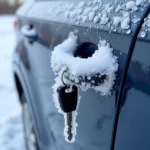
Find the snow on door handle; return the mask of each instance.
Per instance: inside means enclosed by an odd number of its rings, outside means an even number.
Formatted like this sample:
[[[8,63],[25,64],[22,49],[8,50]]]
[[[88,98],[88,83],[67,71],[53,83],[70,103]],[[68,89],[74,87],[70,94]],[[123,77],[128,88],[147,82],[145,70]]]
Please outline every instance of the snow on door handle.
[[[38,35],[36,29],[32,26],[34,25],[25,25],[21,28],[21,32],[23,35],[24,36],[29,39],[35,41],[38,39]]]
[[[51,57],[51,66],[54,72],[60,76],[65,69],[65,73],[64,76],[66,80],[65,82],[68,82],[68,84],[76,85],[77,86],[84,90],[91,88],[95,89],[96,91],[100,92],[101,95],[110,95],[116,77],[116,73],[118,69],[118,65],[117,58],[113,53],[113,48],[110,47],[109,43],[108,43],[104,40],[100,40],[97,47],[93,44],[89,43],[85,43],[81,45],[78,45],[77,39],[78,39],[76,35],[74,33],[70,33],[67,39],[62,43],[56,46],[53,51]]]

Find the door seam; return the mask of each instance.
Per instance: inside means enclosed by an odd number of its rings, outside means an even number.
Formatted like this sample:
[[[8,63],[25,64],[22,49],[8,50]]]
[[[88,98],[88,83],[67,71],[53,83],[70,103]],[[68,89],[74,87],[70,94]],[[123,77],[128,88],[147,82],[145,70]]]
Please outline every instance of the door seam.
[[[139,23],[138,24],[132,36],[131,43],[130,41],[129,49],[125,64],[125,67],[122,79],[121,78],[121,82],[119,90],[119,94],[117,100],[117,106],[115,112],[114,120],[113,123],[112,134],[111,141],[110,150],[114,150],[115,146],[116,138],[117,131],[119,118],[121,107],[121,103],[123,95],[124,87],[126,81],[127,75],[127,74],[129,67],[133,52],[134,52],[135,45],[137,40],[137,37],[142,27],[142,25],[144,22],[144,20],[148,15],[150,11],[150,3],[144,12]]]

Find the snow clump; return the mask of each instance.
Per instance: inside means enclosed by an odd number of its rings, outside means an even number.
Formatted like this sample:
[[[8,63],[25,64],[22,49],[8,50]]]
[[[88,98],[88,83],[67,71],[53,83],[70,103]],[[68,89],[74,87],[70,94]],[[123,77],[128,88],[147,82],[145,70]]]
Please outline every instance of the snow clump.
[[[144,0],[136,0],[136,6],[141,6],[143,4]]]
[[[122,18],[117,16],[112,19],[114,19],[113,24],[116,26],[118,26],[121,22],[122,19],[120,19]]]
[[[99,16],[95,16],[94,19],[94,23],[98,23],[100,19]]]
[[[121,28],[124,29],[129,29],[130,27],[130,19],[131,18],[127,17],[123,19],[121,23]]]
[[[90,14],[89,12],[89,20],[92,21],[93,21],[93,20],[95,16],[95,12],[91,12]]]
[[[134,1],[128,1],[126,4],[126,9],[129,10],[133,10],[137,9],[136,5]]]
[[[77,41],[77,36],[73,33],[71,33],[66,40],[62,43],[56,46],[53,51],[51,57],[51,66],[54,72],[61,72],[62,68],[66,68],[71,75],[72,75],[74,79],[79,77],[80,76],[84,77],[87,76],[92,76],[98,73],[102,75],[106,75],[108,77],[103,81],[105,82],[96,87],[90,87],[100,92],[101,95],[109,95],[114,83],[115,77],[115,72],[116,72],[118,68],[117,57],[113,55],[112,50],[113,52],[113,50],[108,43],[104,40],[100,40],[99,45],[98,43],[98,48],[92,56],[85,59],[79,57],[75,57],[73,56],[78,44]]]
[[[146,33],[147,32],[143,31],[140,33],[140,35],[142,38],[146,37]]]

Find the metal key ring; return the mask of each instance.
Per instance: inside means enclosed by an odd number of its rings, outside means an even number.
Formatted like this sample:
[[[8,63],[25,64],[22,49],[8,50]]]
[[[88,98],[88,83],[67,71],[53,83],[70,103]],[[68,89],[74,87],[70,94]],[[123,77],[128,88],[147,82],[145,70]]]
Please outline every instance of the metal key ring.
[[[65,83],[63,77],[65,72],[66,72],[68,71],[64,70],[61,76],[61,80],[64,85],[67,86],[69,85]]]
[[[101,75],[98,73],[90,76],[91,78],[92,79],[88,79],[88,76],[83,76],[85,77],[80,76],[76,77],[78,78],[78,83],[75,82],[75,80],[71,79],[70,80],[68,75],[65,76],[67,80],[68,80],[75,85],[79,85],[78,86],[82,85],[83,87],[82,83],[84,82],[85,83],[89,83],[93,86],[96,86],[94,87],[101,85],[99,84],[103,84],[105,79],[107,79],[107,75],[103,74],[105,75]],[[67,86],[71,86],[70,85],[65,83],[64,80],[63,76],[64,78],[64,73],[68,71],[66,70],[64,70],[61,76],[61,80],[63,84],[63,85]],[[93,80],[93,84],[92,82]]]

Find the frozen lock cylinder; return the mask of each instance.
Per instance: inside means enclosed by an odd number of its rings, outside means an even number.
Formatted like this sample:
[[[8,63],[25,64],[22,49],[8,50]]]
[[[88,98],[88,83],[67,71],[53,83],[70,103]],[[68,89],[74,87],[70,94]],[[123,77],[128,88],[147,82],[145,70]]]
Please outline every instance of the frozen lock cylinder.
[[[72,79],[71,77],[70,79],[71,74],[73,76],[75,75],[71,73],[69,69],[65,71],[67,73],[63,75],[65,76],[64,77],[73,84],[77,85],[78,86],[84,86],[89,84],[94,87],[96,87],[103,84],[106,79],[107,79],[107,75],[104,73],[102,74],[98,72],[98,69],[97,72],[89,75],[81,76],[82,75],[76,76],[76,77]],[[96,52],[98,48],[97,45],[96,45],[92,43],[86,42],[87,43],[83,43],[79,45],[78,46],[75,52],[74,51],[74,56],[75,58],[79,57],[83,60],[85,60],[92,57],[92,55]],[[74,81],[77,79],[78,82]],[[104,69],[103,72],[105,72]],[[82,84],[84,83],[85,85]]]

